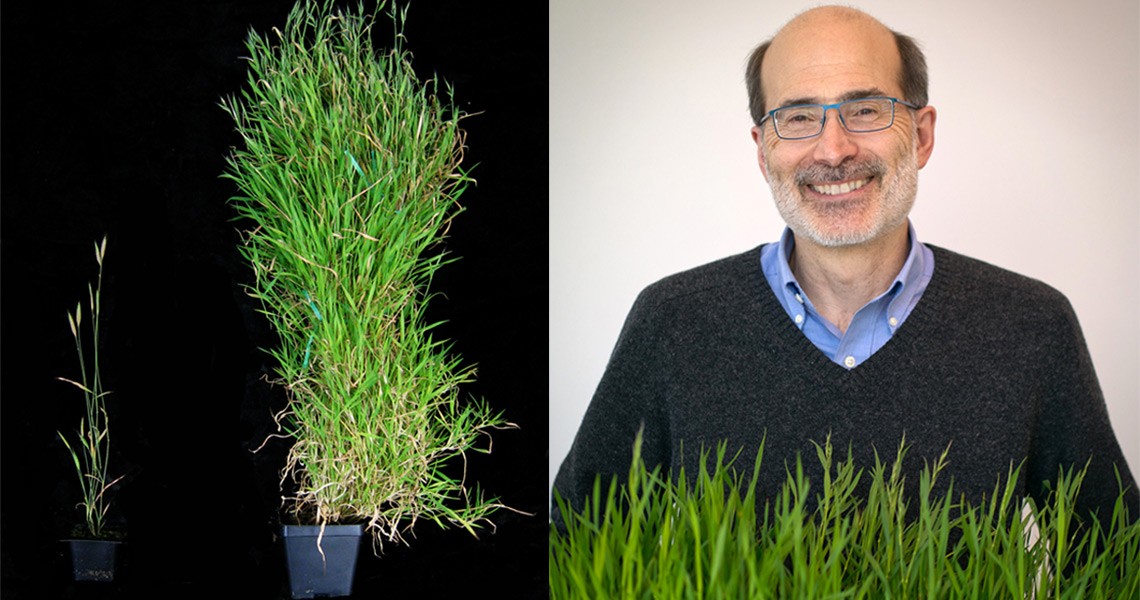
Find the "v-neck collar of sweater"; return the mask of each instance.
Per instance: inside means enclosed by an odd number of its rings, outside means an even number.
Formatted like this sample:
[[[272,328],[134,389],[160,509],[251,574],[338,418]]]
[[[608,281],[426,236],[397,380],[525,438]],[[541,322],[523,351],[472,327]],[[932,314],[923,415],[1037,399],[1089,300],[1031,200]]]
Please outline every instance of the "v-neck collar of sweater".
[[[935,267],[931,280],[922,296],[906,320],[882,347],[861,364],[849,369],[834,362],[822,352],[792,323],[783,316],[784,310],[775,294],[764,278],[759,262],[761,246],[748,253],[750,274],[747,278],[751,292],[769,335],[776,334],[783,353],[788,353],[809,372],[803,375],[816,382],[820,376],[851,383],[867,380],[880,384],[901,361],[906,359],[905,354],[915,341],[925,337],[929,328],[936,320],[935,307],[942,305],[949,287],[947,283],[960,267],[956,254],[939,247],[927,244],[935,256]]]

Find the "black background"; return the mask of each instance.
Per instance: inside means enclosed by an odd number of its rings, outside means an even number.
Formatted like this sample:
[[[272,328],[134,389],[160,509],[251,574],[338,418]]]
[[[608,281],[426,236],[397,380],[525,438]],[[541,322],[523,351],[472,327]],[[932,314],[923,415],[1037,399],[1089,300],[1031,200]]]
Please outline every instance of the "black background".
[[[280,540],[277,479],[286,446],[279,442],[252,453],[273,427],[271,416],[284,397],[262,380],[272,361],[260,348],[273,344],[273,333],[241,286],[249,281],[249,269],[239,256],[230,182],[220,177],[237,134],[217,102],[245,85],[244,44],[247,32],[282,25],[293,2],[203,0],[182,2],[5,3],[2,13],[2,193],[2,299],[0,397],[2,436],[0,500],[3,598],[109,597],[287,598],[288,589]],[[468,475],[519,512],[499,511],[496,531],[473,536],[423,523],[408,546],[388,544],[379,558],[362,546],[355,598],[395,594],[432,598],[471,594],[508,598],[546,597],[546,430],[547,32],[545,3],[517,3],[507,12],[497,3],[412,1],[405,32],[418,71],[453,83],[458,105],[468,113],[466,165],[478,183],[460,197],[466,209],[453,223],[446,248],[459,259],[436,276],[432,313],[463,359],[478,366],[478,379],[466,392],[484,399],[521,428],[494,434],[494,453],[470,458]],[[55,432],[74,430],[82,411],[81,394],[55,377],[76,377],[78,366],[66,318],[96,273],[92,244],[105,234],[109,239],[105,266],[103,373],[109,387],[114,471],[127,475],[117,490],[114,518],[129,532],[119,579],[113,584],[73,584],[62,539],[78,515],[76,478]]]

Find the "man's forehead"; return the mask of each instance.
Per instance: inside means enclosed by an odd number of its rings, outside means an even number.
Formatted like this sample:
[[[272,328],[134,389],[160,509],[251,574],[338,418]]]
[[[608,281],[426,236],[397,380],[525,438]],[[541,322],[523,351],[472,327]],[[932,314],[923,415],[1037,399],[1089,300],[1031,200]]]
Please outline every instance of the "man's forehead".
[[[837,95],[829,96],[790,96],[778,99],[778,106],[786,106],[808,104],[828,104],[837,103],[866,98],[886,96],[894,96],[894,92],[889,92],[877,87],[871,87],[867,88],[862,88],[852,89]]]
[[[815,103],[833,103],[862,97],[875,96],[901,97],[902,93],[897,75],[898,69],[889,67],[869,68],[865,65],[852,63],[829,63],[823,65],[784,71],[775,70],[764,82],[767,86],[765,90],[770,108],[792,104]]]

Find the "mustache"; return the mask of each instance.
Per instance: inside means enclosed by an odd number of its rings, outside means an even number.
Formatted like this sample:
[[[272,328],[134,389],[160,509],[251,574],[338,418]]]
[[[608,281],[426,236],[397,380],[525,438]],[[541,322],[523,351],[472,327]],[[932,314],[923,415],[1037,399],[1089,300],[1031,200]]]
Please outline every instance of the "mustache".
[[[886,173],[887,169],[885,162],[880,159],[871,159],[859,162],[849,160],[835,166],[817,163],[798,169],[795,174],[795,180],[798,185],[805,185],[813,183],[832,183],[855,179],[861,179],[876,176],[881,176]]]

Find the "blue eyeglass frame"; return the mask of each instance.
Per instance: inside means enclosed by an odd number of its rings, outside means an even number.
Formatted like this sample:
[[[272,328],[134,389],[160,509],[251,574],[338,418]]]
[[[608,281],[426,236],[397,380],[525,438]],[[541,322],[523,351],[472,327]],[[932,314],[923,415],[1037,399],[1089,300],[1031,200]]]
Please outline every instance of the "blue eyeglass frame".
[[[773,123],[773,128],[779,138],[787,140],[797,140],[810,139],[821,135],[826,124],[828,110],[836,109],[841,124],[845,130],[851,133],[872,133],[885,130],[893,126],[895,114],[895,103],[918,111],[921,107],[897,98],[882,96],[869,96],[867,97],[855,98],[832,104],[796,104],[779,107],[768,112],[757,125],[763,126],[764,122],[770,119]],[[889,124],[881,128],[871,130],[853,131],[849,129],[843,117],[842,112],[839,107],[847,103],[869,100],[877,100],[879,99],[891,101],[891,120]],[[780,133],[774,118],[774,113],[781,110],[790,108],[807,107],[820,106],[823,111],[823,116],[820,122],[820,131],[812,135],[797,137],[786,137]]]

